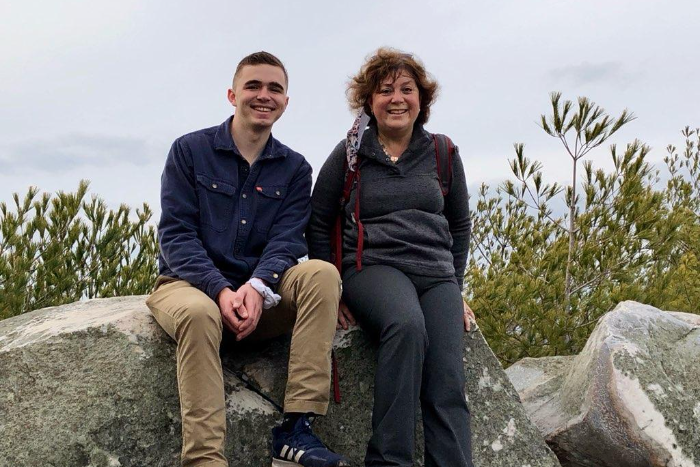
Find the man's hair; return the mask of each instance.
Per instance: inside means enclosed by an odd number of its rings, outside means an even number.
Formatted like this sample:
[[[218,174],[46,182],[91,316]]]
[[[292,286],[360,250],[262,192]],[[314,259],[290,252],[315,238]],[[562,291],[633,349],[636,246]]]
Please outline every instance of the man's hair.
[[[351,78],[346,93],[350,108],[354,110],[364,109],[367,114],[371,115],[370,101],[372,96],[379,88],[383,80],[388,77],[397,78],[403,70],[407,72],[416,82],[420,96],[420,111],[416,123],[422,125],[428,121],[430,114],[430,108],[437,96],[438,84],[434,78],[428,74],[423,64],[413,55],[392,48],[382,47],[368,57],[357,75]]]
[[[285,86],[288,86],[288,76],[287,71],[283,63],[274,55],[268,52],[260,51],[251,54],[243,58],[238,64],[233,77],[232,87],[235,87],[235,82],[240,71],[244,66],[253,65],[269,65],[281,68],[284,74],[285,80]]]

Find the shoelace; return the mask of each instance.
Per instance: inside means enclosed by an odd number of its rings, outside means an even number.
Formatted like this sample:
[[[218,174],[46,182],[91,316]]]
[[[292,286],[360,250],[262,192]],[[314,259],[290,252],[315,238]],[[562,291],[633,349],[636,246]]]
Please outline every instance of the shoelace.
[[[325,448],[325,446],[313,433],[311,429],[310,423],[304,420],[303,426],[300,430],[294,433],[290,438],[290,444],[297,446],[305,450],[309,450],[315,448]]]

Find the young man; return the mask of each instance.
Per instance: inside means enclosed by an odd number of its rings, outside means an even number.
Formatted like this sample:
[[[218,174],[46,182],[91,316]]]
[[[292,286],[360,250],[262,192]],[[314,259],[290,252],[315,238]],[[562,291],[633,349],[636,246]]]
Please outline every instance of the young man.
[[[303,234],[310,215],[311,167],[303,157],[271,137],[272,127],[287,107],[287,72],[280,60],[267,52],[257,52],[246,57],[238,64],[228,98],[237,111],[222,125],[190,133],[174,141],[161,178],[160,275],[147,304],[160,325],[177,343],[177,370],[182,418],[182,466],[228,466],[224,453],[226,422],[223,378],[219,350],[223,332],[232,333],[238,341],[265,339],[292,331],[284,422],[273,430],[273,465],[315,467],[348,466],[342,457],[328,450],[311,431],[309,419],[326,413],[329,397],[331,364],[330,353],[335,330],[340,291],[340,277],[331,264],[319,261],[296,262],[308,252]]]

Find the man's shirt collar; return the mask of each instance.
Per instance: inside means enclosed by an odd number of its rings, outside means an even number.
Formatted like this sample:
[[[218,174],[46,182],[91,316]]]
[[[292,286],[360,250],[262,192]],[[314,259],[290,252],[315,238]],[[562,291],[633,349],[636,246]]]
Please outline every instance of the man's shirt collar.
[[[242,157],[232,137],[230,129],[234,115],[232,115],[224,122],[217,129],[214,140],[214,146],[216,150],[232,151]],[[286,157],[287,153],[281,146],[274,137],[270,134],[267,142],[259,157],[260,160],[271,159],[279,157]]]

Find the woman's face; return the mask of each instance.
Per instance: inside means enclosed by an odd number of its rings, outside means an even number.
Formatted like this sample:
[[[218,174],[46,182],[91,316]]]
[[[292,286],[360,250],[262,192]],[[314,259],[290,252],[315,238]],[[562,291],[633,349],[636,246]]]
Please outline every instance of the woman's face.
[[[372,112],[376,119],[379,131],[383,133],[390,133],[412,131],[413,126],[420,112],[420,99],[419,90],[414,78],[407,72],[401,71],[397,77],[390,76],[384,79],[371,98],[370,105]]]

